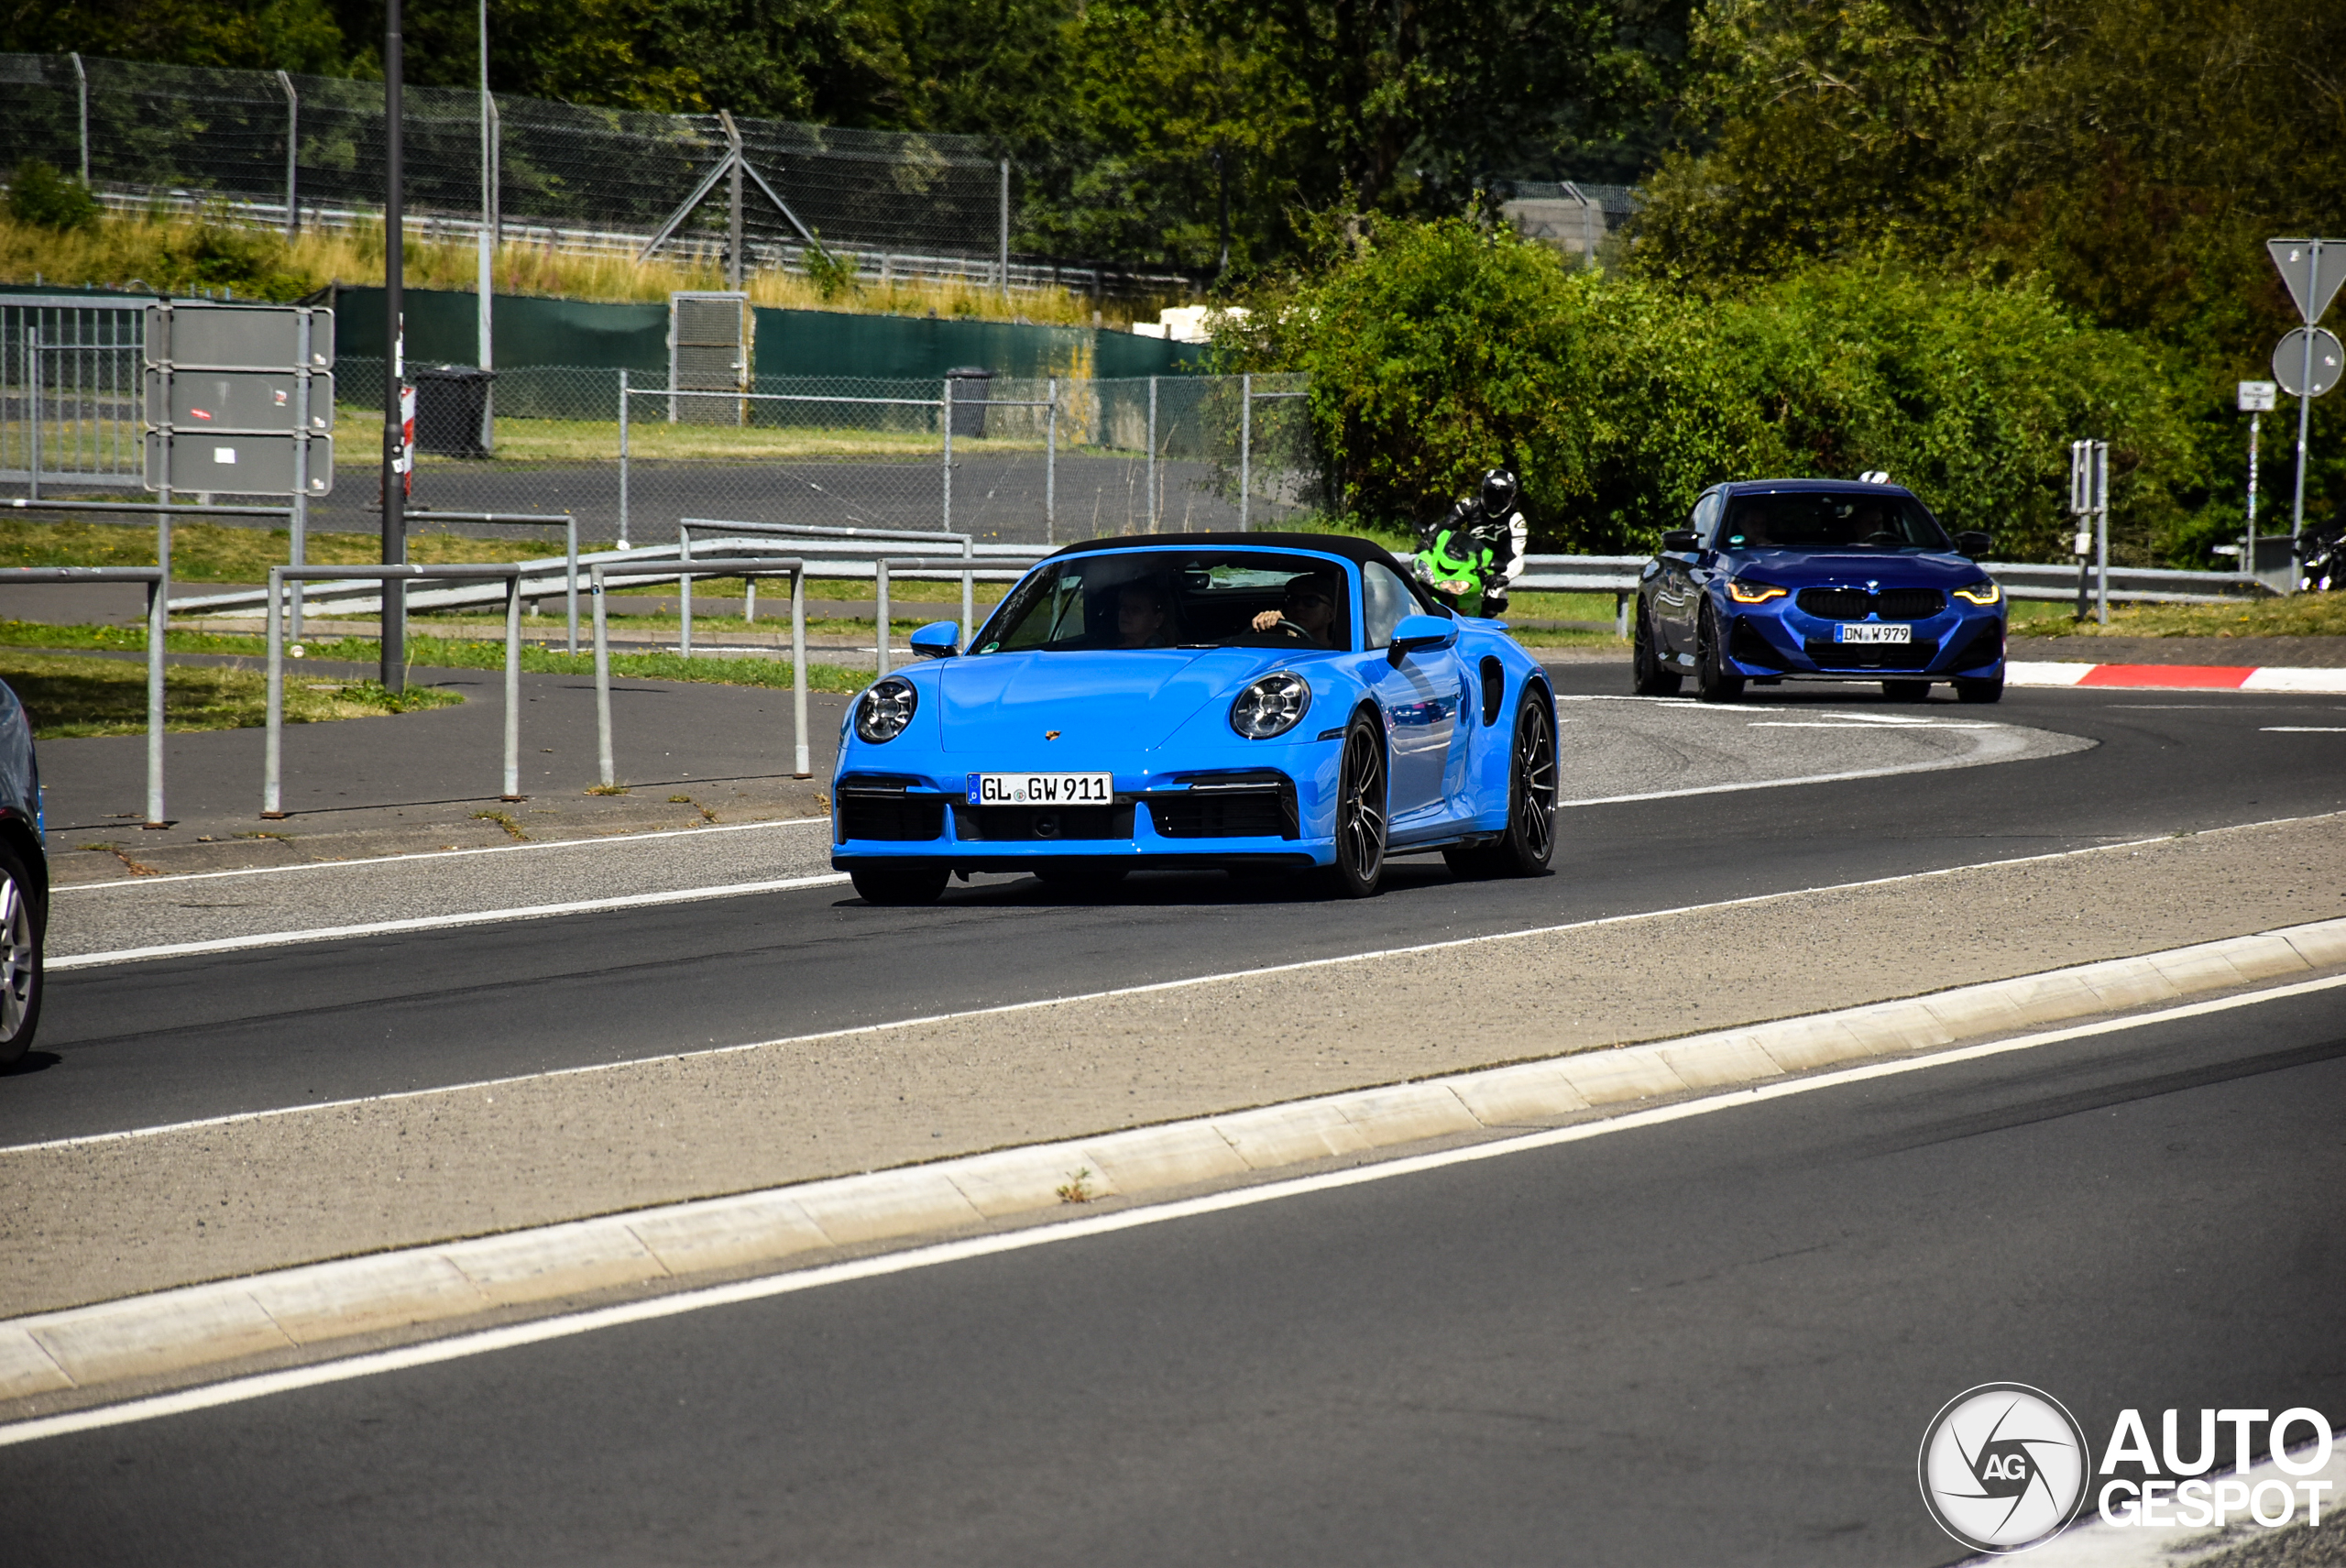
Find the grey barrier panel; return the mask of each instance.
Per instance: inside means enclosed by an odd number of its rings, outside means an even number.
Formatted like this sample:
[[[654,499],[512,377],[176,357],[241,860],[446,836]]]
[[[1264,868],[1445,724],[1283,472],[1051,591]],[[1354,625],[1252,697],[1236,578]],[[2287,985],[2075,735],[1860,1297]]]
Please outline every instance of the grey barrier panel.
[[[170,307],[148,307],[144,347],[148,366],[172,365],[179,367],[283,369],[302,365],[301,316],[312,316],[308,363],[312,369],[330,368],[334,360],[332,309],[289,306],[237,305],[178,302]]]
[[[807,725],[807,685],[805,635],[806,563],[795,557],[733,557],[712,558],[694,564],[688,570],[700,576],[786,576],[792,582],[792,636],[795,778],[812,777]],[[664,576],[677,575],[678,566],[663,562],[638,561],[594,565],[591,573],[600,784],[607,788],[617,784],[609,704],[609,660],[606,610],[607,579],[612,576]]]
[[[299,492],[297,467],[303,438],[293,433],[174,431],[167,436],[157,431],[148,433],[146,478],[148,488],[163,489],[167,474],[170,489],[200,492],[291,496]],[[329,436],[308,436],[307,494],[328,495],[333,488],[333,438]],[[199,510],[172,508],[170,513]]]
[[[165,817],[162,697],[165,659],[164,639],[150,635],[148,652],[148,712],[147,759],[147,816],[142,827],[159,830],[170,825]],[[150,626],[155,622],[154,607],[164,592],[165,574],[161,567],[25,567],[0,569],[0,583],[145,583],[148,587]]]
[[[152,367],[146,373],[147,417],[150,423],[177,426],[184,433],[210,431],[291,431],[300,427],[300,377],[298,371],[176,371],[170,378],[170,405],[167,413],[163,402],[164,375]],[[334,378],[329,372],[312,373],[308,428],[320,434],[332,431],[334,422]]]

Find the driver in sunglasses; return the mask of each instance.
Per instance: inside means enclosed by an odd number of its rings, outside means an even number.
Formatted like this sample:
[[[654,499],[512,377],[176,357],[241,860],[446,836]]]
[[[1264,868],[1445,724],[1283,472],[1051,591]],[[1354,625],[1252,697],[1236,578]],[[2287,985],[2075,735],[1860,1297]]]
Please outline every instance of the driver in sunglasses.
[[[1251,623],[1255,631],[1285,630],[1291,636],[1300,631],[1305,641],[1321,648],[1331,646],[1330,638],[1336,612],[1335,584],[1332,576],[1314,573],[1297,576],[1287,583],[1282,609],[1259,612]]]

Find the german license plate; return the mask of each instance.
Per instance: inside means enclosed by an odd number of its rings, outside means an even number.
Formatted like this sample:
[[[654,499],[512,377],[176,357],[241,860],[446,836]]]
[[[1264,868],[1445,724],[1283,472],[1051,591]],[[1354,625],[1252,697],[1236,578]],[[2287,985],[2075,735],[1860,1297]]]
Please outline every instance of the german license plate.
[[[1113,804],[1113,774],[1103,773],[973,773],[967,775],[968,803],[972,806],[1076,806]]]
[[[1907,624],[1842,624],[1837,629],[1836,641],[1846,644],[1858,643],[1886,643],[1903,644],[1912,642],[1912,626]]]

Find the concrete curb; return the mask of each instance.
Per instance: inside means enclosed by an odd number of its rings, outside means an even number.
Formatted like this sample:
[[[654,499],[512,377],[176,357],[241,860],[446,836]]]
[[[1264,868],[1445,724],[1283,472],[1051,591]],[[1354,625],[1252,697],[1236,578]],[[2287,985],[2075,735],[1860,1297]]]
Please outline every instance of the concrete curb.
[[[2346,965],[2346,917],[1824,1014],[1303,1100],[1218,1115],[309,1266],[0,1321],[0,1400],[87,1388],[607,1288],[773,1263],[823,1248],[909,1239],[1109,1196],[1129,1197],[1432,1138],[1534,1125],[1645,1099],[1749,1084],[1893,1053],[1923,1051]]]
[[[2075,662],[2027,662],[2012,659],[2007,664],[2008,685],[2166,690],[2235,690],[2250,692],[2329,695],[2346,694],[2346,669],[2142,664],[2112,664]]]

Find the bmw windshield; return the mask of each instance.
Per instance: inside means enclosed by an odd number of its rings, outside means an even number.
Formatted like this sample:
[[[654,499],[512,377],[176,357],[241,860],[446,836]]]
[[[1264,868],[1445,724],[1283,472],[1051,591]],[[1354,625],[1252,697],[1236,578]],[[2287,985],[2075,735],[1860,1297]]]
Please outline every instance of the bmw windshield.
[[[1944,552],[1952,548],[1946,536],[1922,503],[1911,497],[1875,491],[1836,492],[1802,490],[1735,495],[1729,502],[1718,539],[1718,548],[1750,550],[1879,551]]]
[[[1321,558],[1235,549],[1091,553],[1053,560],[1025,580],[989,622],[974,652],[1113,651],[1231,646],[1343,649],[1352,646],[1346,576],[1340,563]]]

